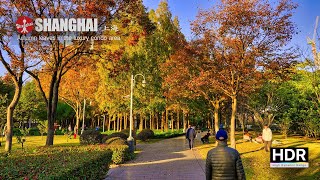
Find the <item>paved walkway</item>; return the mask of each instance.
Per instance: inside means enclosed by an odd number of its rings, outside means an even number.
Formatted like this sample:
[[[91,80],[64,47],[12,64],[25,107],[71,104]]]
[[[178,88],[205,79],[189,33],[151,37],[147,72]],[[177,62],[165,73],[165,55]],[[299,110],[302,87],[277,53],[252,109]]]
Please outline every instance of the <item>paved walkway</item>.
[[[200,155],[198,154],[197,150],[190,150],[184,136],[174,138],[162,140],[158,142],[150,144],[138,144],[137,149],[142,151],[137,155],[136,159],[125,164],[110,169],[107,176],[105,180],[146,180],[189,180],[201,180],[205,179],[205,161],[201,159]]]

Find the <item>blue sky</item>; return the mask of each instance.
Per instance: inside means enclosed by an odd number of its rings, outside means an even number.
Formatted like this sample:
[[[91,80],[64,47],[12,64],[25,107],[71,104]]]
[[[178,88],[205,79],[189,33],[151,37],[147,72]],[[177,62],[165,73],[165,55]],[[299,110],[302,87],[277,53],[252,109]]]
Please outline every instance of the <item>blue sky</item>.
[[[320,16],[320,0],[292,0],[300,5],[296,10],[293,16],[293,20],[296,24],[299,31],[298,35],[295,35],[290,45],[296,46],[300,46],[310,57],[310,48],[307,43],[307,37],[312,37],[315,23],[316,16]],[[195,19],[199,8],[204,9],[211,7],[216,2],[213,0],[168,0],[169,6],[173,16],[178,16],[180,23],[181,28],[187,39],[190,39],[192,36],[190,28],[190,22]],[[149,9],[156,9],[158,5],[161,0],[144,0],[144,5]],[[0,76],[4,75],[6,71],[0,62]],[[318,30],[318,34],[320,37],[320,24],[319,22]],[[271,0],[274,1],[276,2],[276,0]]]
[[[295,10],[295,14],[293,16],[293,20],[296,24],[299,30],[299,34],[295,35],[292,41],[291,45],[297,45],[302,46],[306,48],[308,46],[306,41],[307,37],[312,37],[315,23],[316,16],[320,16],[320,0],[293,0],[293,2],[298,3],[299,7]],[[178,16],[182,30],[182,31],[189,40],[192,36],[190,28],[190,22],[194,20],[198,12],[199,8],[203,9],[207,9],[211,7],[215,4],[216,0],[168,0],[169,6],[173,16]],[[156,9],[158,5],[161,0],[144,0],[144,5],[149,9]],[[317,30],[320,36],[320,22]],[[278,2],[275,0],[271,0],[271,2]]]

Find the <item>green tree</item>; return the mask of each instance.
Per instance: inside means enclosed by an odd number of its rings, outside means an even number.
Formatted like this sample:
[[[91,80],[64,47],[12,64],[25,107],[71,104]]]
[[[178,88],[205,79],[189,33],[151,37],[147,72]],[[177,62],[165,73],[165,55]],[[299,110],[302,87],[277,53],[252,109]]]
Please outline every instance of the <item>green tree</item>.
[[[42,99],[41,95],[37,87],[36,86],[35,81],[28,81],[23,85],[20,99],[17,105],[17,107],[14,116],[15,121],[22,122],[26,122],[42,120],[46,119],[46,106]]]
[[[45,121],[39,121],[37,127],[39,130],[41,135],[41,139],[43,137],[44,133],[48,132],[47,131],[48,125],[47,120],[43,120]]]

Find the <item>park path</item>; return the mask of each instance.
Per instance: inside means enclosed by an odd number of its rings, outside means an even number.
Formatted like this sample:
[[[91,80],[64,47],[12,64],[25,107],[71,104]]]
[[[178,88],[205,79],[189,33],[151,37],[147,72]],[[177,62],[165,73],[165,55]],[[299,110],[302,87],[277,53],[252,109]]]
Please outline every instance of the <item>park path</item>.
[[[199,154],[196,149],[190,150],[184,136],[179,136],[181,137],[172,138],[159,141],[155,143],[149,144],[138,144],[137,149],[142,151],[137,155],[135,160],[130,161],[126,163],[110,169],[107,176],[105,180],[151,180],[201,180],[205,179],[205,161],[201,159]]]

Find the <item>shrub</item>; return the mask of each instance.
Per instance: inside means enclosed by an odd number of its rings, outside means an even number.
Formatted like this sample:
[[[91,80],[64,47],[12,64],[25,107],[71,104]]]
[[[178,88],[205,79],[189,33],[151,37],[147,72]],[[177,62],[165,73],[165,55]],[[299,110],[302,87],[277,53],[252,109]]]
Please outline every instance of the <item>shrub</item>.
[[[130,129],[124,129],[119,132],[126,134],[128,138],[129,136]],[[132,130],[132,134],[133,138],[136,138],[136,131],[134,130]]]
[[[37,127],[38,128],[41,135],[42,137],[45,133],[46,135],[48,124],[48,120],[44,120],[46,121],[39,121]]]
[[[120,132],[116,132],[114,133],[113,133],[107,136],[106,139],[107,140],[114,137],[119,137],[125,140],[129,137],[124,133]]]
[[[41,134],[38,128],[36,127],[32,127],[34,128],[30,128],[29,133],[30,136],[40,136]]]
[[[64,135],[65,134],[65,130],[63,128],[62,130],[56,129],[55,131],[55,135]]]
[[[91,130],[85,130],[80,136],[80,144],[88,145],[89,144],[97,144],[102,143],[102,136],[100,132],[99,131]]]
[[[108,139],[105,141],[106,146],[107,145],[128,145],[127,141],[119,137],[113,137]]]
[[[11,154],[6,157],[0,156],[0,179],[103,179],[106,174],[107,174],[113,153],[107,146],[97,145],[93,146],[62,147],[45,147],[37,148],[32,152],[20,154],[15,153]]]
[[[156,131],[154,138],[160,139],[167,138],[171,138],[183,135],[185,135],[185,133],[180,129],[181,130],[177,130],[165,132],[157,130]]]
[[[107,138],[108,140],[108,135],[106,134],[101,134],[102,136],[102,143],[106,142]]]
[[[19,128],[13,128],[13,135],[16,136],[21,136],[22,134]]]
[[[133,154],[129,152],[129,146],[127,145],[108,145],[108,148],[113,152],[112,155],[112,162],[115,164],[120,164],[124,162],[133,158]]]
[[[70,170],[59,177],[53,179],[74,179],[75,176],[78,179],[103,179],[104,177],[107,173],[109,169],[109,165],[112,161],[113,152],[109,151],[105,151],[102,155],[92,160],[82,164],[77,167],[77,168]]]
[[[137,135],[137,139],[144,141],[148,140],[149,139],[154,137],[154,132],[152,130],[148,129],[144,129]]]

